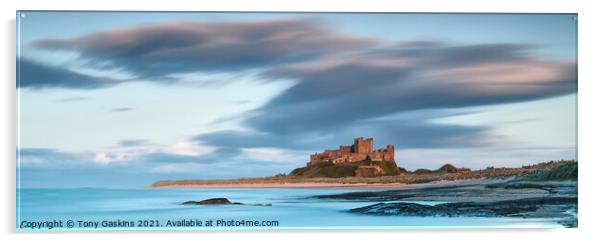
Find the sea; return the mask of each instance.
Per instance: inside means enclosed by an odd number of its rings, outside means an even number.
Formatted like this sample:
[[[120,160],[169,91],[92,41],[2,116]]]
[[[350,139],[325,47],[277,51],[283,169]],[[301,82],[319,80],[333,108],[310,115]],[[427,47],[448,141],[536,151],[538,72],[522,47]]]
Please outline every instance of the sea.
[[[403,229],[460,228],[556,228],[562,226],[552,219],[496,218],[470,217],[423,217],[362,215],[348,212],[348,210],[377,203],[318,199],[311,197],[316,195],[335,194],[361,190],[314,188],[171,188],[110,189],[96,188],[54,189],[35,189],[23,188],[17,190],[17,231],[139,230],[234,230],[329,229]],[[197,201],[212,198],[223,198],[236,202],[241,202],[245,205],[181,205],[186,201],[193,200]],[[431,201],[411,201],[424,204],[436,204]]]

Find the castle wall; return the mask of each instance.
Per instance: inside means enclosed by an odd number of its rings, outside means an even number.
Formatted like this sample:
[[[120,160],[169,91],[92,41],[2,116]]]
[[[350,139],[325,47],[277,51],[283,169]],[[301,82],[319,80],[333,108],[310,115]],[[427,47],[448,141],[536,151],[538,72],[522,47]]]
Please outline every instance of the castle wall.
[[[352,147],[350,146],[340,146],[340,149],[339,150],[343,153],[347,154],[352,153]]]

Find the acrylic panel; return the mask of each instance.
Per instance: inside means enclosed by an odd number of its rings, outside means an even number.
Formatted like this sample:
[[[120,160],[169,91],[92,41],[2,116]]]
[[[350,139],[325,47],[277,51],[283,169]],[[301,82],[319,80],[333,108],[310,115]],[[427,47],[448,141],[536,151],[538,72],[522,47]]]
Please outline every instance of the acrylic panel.
[[[175,230],[381,229],[480,228],[577,228],[577,14],[412,13],[242,12],[164,12],[18,11],[17,16],[17,231]]]

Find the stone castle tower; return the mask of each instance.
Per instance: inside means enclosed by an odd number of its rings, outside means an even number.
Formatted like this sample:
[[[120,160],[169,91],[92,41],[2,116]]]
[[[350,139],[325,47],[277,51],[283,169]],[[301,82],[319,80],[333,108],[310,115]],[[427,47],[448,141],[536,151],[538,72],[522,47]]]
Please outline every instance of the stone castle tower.
[[[321,153],[317,153],[310,155],[308,166],[314,165],[323,162],[329,162],[335,164],[349,162],[355,162],[368,160],[373,161],[383,161],[394,162],[394,146],[390,143],[386,148],[374,150],[373,145],[373,138],[366,138],[360,137],[355,139],[353,145],[349,146],[341,146],[336,150],[326,150]]]
[[[373,138],[371,138],[363,139],[363,137],[359,137],[359,138],[354,139],[353,152],[356,153],[360,153],[364,154],[371,153],[373,148]]]

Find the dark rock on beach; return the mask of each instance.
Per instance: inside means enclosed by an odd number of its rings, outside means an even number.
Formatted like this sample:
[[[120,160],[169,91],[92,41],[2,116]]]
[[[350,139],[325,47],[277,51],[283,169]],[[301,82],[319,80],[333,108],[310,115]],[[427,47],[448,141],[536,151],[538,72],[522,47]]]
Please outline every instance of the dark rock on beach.
[[[374,202],[399,201],[431,201],[454,202],[491,202],[515,199],[542,197],[551,195],[560,196],[577,196],[577,182],[520,182],[491,179],[493,180],[477,180],[473,181],[457,182],[446,184],[433,184],[409,186],[396,190],[372,191],[363,191],[321,195],[310,197],[316,199],[326,199]]]
[[[412,193],[406,193],[400,192],[396,190],[390,190],[392,191],[368,192],[352,192],[339,194],[319,195],[315,196],[315,198],[324,199],[336,199],[349,200],[372,201],[394,201],[403,199],[407,198],[411,198],[416,195]]]
[[[208,199],[199,201],[187,201],[181,204],[184,205],[242,205],[242,203],[236,202],[232,202],[230,201],[226,198],[210,198],[212,199]]]
[[[266,204],[248,204],[237,202],[232,202],[226,198],[210,198],[212,199],[208,199],[199,201],[187,201],[182,203],[182,205],[242,205],[261,206],[271,206],[273,205],[268,203]]]
[[[552,219],[565,227],[577,227],[577,183],[573,181],[552,182],[536,181],[498,180],[487,180],[458,182],[447,184],[418,185],[396,190],[350,192],[346,193],[321,195],[310,198],[315,199],[322,199],[373,202],[378,202],[372,205],[352,209],[347,212],[367,215],[390,216],[452,217],[507,217],[540,218]],[[414,201],[437,201],[443,203],[435,205],[426,205]]]
[[[385,203],[379,203],[349,210],[351,212],[356,213],[376,215],[392,215],[415,216],[448,217],[457,217],[461,216],[468,217],[494,217],[498,216],[511,217],[547,217],[552,214],[549,212],[556,211],[559,213],[575,208],[577,201],[577,197],[540,197],[536,198],[532,198],[492,202],[466,202],[446,203],[435,205],[425,205],[414,203],[401,202]],[[538,212],[541,209],[546,209]]]
[[[351,209],[349,212],[368,215],[389,216],[408,216],[431,217],[510,217],[533,218],[556,218],[559,223],[566,227],[577,227],[577,218],[569,213],[569,211],[577,211],[577,197],[539,197],[493,202],[466,202],[446,203],[435,205],[426,205],[414,203],[403,202],[379,203],[363,207]]]
[[[524,183],[520,182],[522,183],[509,183],[493,184],[489,184],[484,187],[489,188],[493,188],[514,189],[538,189],[546,191],[550,193],[557,193],[556,189],[556,185],[552,184],[546,184],[528,183]]]

